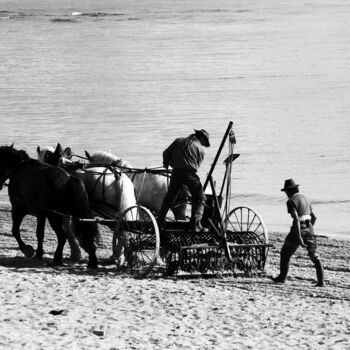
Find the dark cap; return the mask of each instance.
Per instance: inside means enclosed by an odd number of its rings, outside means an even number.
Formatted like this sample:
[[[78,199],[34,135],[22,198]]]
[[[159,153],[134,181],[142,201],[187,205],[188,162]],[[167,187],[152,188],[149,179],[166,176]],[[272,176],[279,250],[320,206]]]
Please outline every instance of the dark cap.
[[[281,191],[286,191],[286,190],[295,188],[299,186],[299,184],[296,184],[293,179],[287,179],[284,184],[284,188],[281,189]]]
[[[194,132],[195,130],[195,135],[198,136],[202,136],[204,140],[204,146],[206,147],[210,147],[209,136],[208,132],[205,130],[204,129],[198,130],[195,129]]]

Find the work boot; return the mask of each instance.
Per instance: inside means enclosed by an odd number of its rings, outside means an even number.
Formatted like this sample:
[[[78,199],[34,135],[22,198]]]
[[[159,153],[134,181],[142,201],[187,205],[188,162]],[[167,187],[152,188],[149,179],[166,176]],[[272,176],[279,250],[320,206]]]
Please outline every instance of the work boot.
[[[210,231],[209,230],[208,228],[204,228],[201,224],[200,220],[196,220],[195,225],[194,223],[193,231],[197,233],[202,232],[202,233],[206,233]]]
[[[281,279],[280,275],[279,275],[275,277],[270,278],[273,280],[271,281],[274,281],[276,283],[285,283],[285,280]]]
[[[316,286],[319,287],[323,287],[325,286],[324,277],[324,270],[321,262],[318,258],[315,262],[315,265],[317,277],[317,282]]]
[[[192,205],[192,210],[190,224],[190,229],[195,232],[197,233],[201,232],[205,233],[210,231],[208,230],[210,229],[202,227],[201,222],[202,217],[204,212],[204,205],[200,202],[193,202]]]
[[[159,212],[158,216],[156,220],[159,228],[161,230],[163,230],[165,225],[167,212],[168,212],[168,207],[167,203],[162,202],[164,203],[163,204]]]
[[[288,274],[289,266],[289,261],[290,259],[282,253],[281,252],[280,265],[280,274],[274,278],[272,278],[273,281],[277,283],[285,283]]]

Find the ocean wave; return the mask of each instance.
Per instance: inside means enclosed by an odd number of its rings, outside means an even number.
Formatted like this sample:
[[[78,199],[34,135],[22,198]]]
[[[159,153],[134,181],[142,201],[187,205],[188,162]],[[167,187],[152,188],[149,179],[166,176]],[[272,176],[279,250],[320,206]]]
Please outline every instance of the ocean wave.
[[[15,13],[17,12],[8,11],[4,11],[0,10],[0,18],[5,19],[11,19],[22,18],[26,16],[32,16],[32,14],[26,14],[21,12]]]
[[[181,11],[179,12],[183,13],[221,13],[232,12],[232,11],[224,9],[190,9]]]
[[[236,198],[245,199],[253,199],[260,202],[262,201],[279,202],[284,202],[288,199],[285,197],[262,194],[256,193],[241,194],[243,193],[235,193],[233,192],[232,196],[233,200],[236,196]],[[346,204],[350,203],[350,200],[346,199],[314,199],[310,198],[312,205],[318,205],[339,204]]]
[[[96,17],[107,17],[120,16],[124,16],[124,14],[120,13],[116,13],[100,12],[96,12],[88,13],[80,12],[76,11],[78,12],[72,12],[72,16],[79,16]]]
[[[263,194],[255,193],[234,193],[233,191],[232,198],[250,199],[253,198],[256,200],[263,201],[271,201],[271,200],[275,201],[284,202],[285,200],[285,198],[283,197]]]
[[[321,205],[328,204],[345,204],[350,203],[350,200],[312,200],[312,203],[315,204]]]
[[[58,23],[77,23],[77,20],[76,19],[66,18],[54,18],[56,19],[52,19],[51,22]]]
[[[122,13],[94,12],[83,12],[75,11],[68,15],[66,14],[55,14],[45,13],[47,14],[17,12],[4,10],[0,10],[0,18],[7,19],[14,19],[18,18],[38,16],[51,17],[58,17],[51,20],[53,22],[73,22],[73,20],[68,18],[75,17],[99,17],[97,18],[104,17],[121,17],[126,15]],[[126,17],[125,20],[135,20],[135,18],[130,18]]]

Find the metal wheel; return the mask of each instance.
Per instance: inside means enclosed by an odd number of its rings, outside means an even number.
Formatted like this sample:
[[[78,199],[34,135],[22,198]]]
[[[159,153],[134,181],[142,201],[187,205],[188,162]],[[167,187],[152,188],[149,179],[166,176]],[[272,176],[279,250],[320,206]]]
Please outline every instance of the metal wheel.
[[[115,228],[113,239],[113,254],[120,266],[124,265],[133,273],[137,275],[144,276],[150,272],[156,263],[159,255],[160,241],[159,229],[156,221],[152,213],[147,208],[137,205],[128,208],[121,214]]]
[[[235,208],[229,212],[224,222],[226,230],[227,238],[228,242],[231,242],[243,244],[267,244],[269,240],[267,230],[265,225],[261,217],[255,210],[250,207],[245,206],[241,206]]]

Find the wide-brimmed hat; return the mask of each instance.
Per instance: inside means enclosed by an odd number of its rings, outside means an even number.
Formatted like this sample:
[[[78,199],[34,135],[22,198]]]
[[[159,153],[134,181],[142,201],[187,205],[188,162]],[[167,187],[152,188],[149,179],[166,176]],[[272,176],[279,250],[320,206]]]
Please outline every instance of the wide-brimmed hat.
[[[299,184],[296,184],[293,179],[287,179],[284,184],[284,188],[281,189],[281,191],[286,191],[286,190],[295,188],[299,186]]]
[[[194,129],[196,130],[194,130],[196,135],[199,136],[203,136],[204,140],[204,146],[206,147],[210,147],[209,136],[208,132],[205,130],[204,129],[198,130]]]

